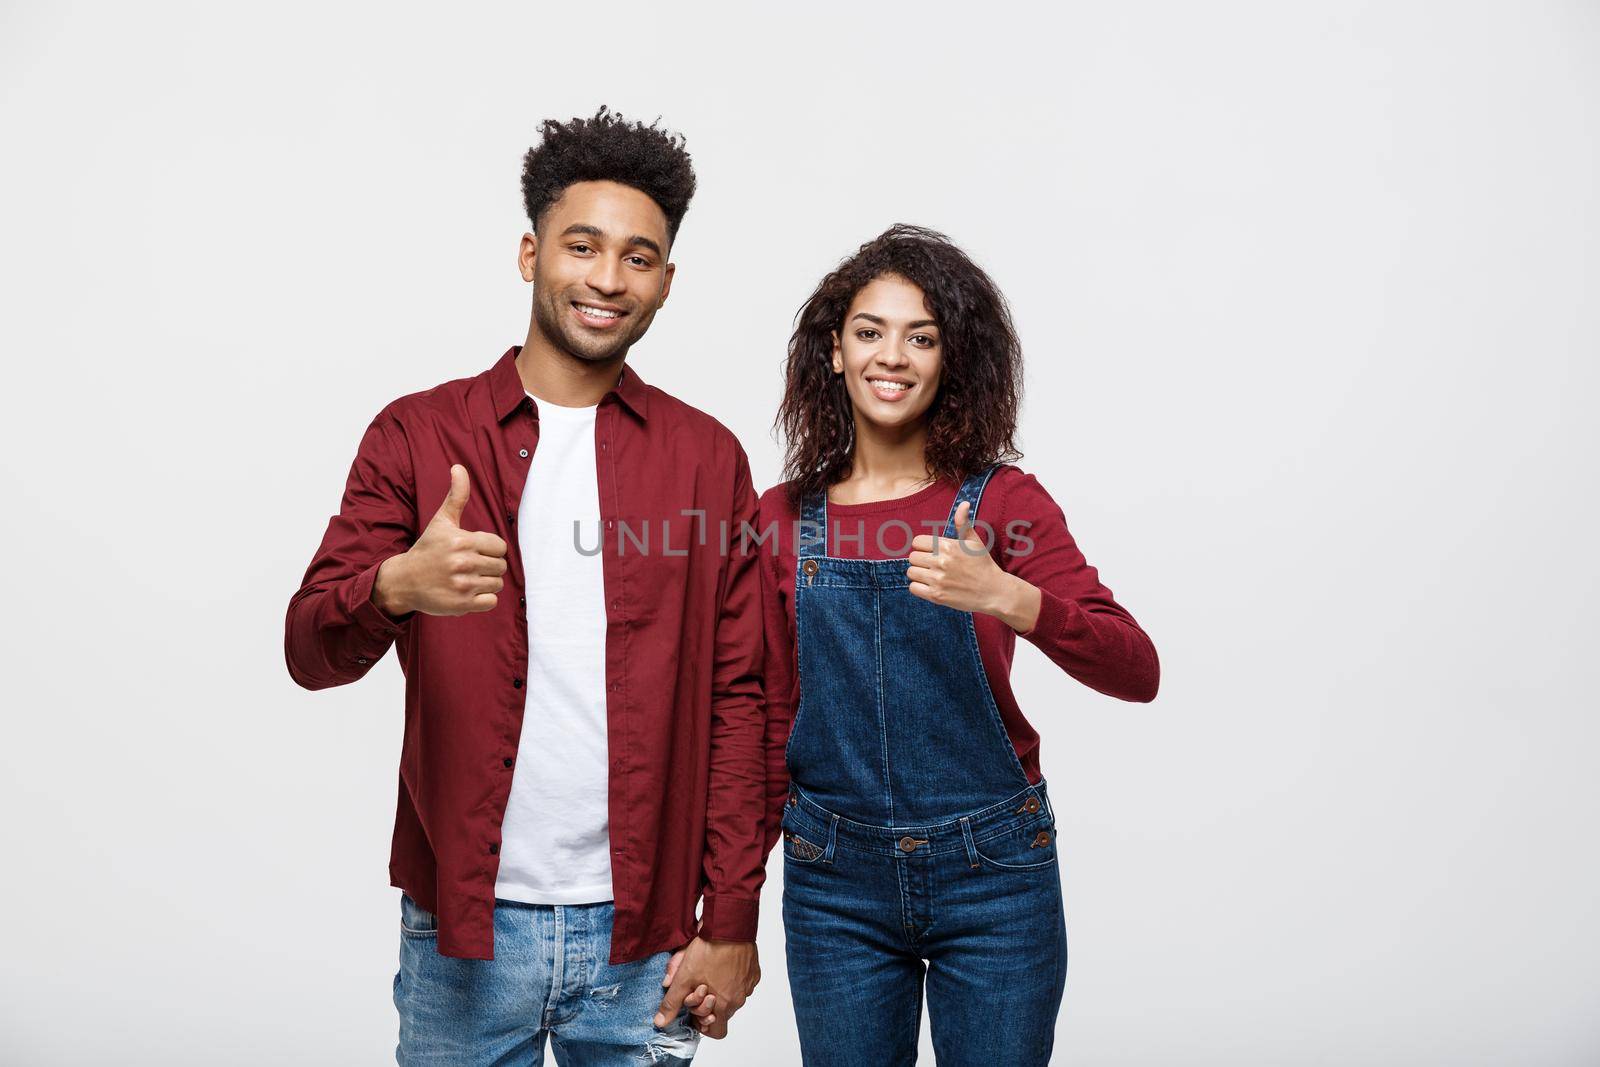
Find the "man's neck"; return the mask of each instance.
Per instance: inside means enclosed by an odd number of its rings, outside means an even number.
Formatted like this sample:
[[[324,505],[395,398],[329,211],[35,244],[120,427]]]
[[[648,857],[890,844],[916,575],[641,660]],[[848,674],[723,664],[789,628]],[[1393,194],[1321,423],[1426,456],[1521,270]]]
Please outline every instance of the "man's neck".
[[[551,344],[534,326],[530,326],[529,334],[516,359],[517,369],[524,388],[538,400],[564,407],[589,407],[597,405],[601,398],[618,383],[623,369],[625,354],[603,361],[590,361],[577,358]]]

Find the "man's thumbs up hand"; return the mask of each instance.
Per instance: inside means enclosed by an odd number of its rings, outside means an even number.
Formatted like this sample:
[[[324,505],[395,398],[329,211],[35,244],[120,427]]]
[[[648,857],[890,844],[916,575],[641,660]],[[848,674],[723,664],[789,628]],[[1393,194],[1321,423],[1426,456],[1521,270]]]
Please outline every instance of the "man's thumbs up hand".
[[[415,544],[408,551],[388,559],[380,566],[373,592],[373,603],[392,617],[415,611],[442,616],[456,616],[495,609],[506,569],[507,542],[491,532],[471,532],[461,527],[470,492],[468,469],[458,463],[451,467],[451,485],[444,499]]]

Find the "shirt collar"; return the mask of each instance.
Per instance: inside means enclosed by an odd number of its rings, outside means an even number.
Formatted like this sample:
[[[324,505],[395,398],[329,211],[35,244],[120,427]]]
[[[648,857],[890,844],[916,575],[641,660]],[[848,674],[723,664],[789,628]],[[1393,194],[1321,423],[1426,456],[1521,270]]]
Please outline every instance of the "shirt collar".
[[[502,421],[529,398],[515,364],[522,345],[514,345],[505,352],[487,373],[497,419]],[[616,396],[624,406],[642,420],[647,419],[648,386],[631,366],[624,362],[618,382],[600,401],[604,403],[606,397]]]

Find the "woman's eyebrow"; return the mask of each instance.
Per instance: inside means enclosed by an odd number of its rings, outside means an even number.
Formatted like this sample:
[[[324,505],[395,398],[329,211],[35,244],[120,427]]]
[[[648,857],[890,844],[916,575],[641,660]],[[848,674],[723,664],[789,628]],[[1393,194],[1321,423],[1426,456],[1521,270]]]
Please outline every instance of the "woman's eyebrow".
[[[865,319],[874,324],[880,326],[886,325],[886,320],[878,316],[862,311],[852,316],[852,321],[857,318]],[[908,323],[906,329],[913,329],[930,326],[937,326],[936,321],[931,319],[923,319]]]

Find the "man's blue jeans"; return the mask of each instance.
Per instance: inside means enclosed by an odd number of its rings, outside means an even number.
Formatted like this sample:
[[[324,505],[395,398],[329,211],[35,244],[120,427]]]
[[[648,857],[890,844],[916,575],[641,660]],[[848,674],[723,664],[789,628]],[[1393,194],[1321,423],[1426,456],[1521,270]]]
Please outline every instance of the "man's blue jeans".
[[[661,983],[670,954],[663,952],[629,964],[608,964],[613,907],[611,903],[580,905],[533,905],[497,899],[495,909],[495,958],[490,961],[445,957],[438,954],[436,917],[402,893],[400,967],[394,979],[394,1000],[399,1016],[398,1064],[461,1067],[543,1065],[547,1034],[560,1067],[618,1067],[645,1064],[690,1064],[701,1036],[688,1025],[686,1012],[661,1031],[651,1021],[664,991]]]

